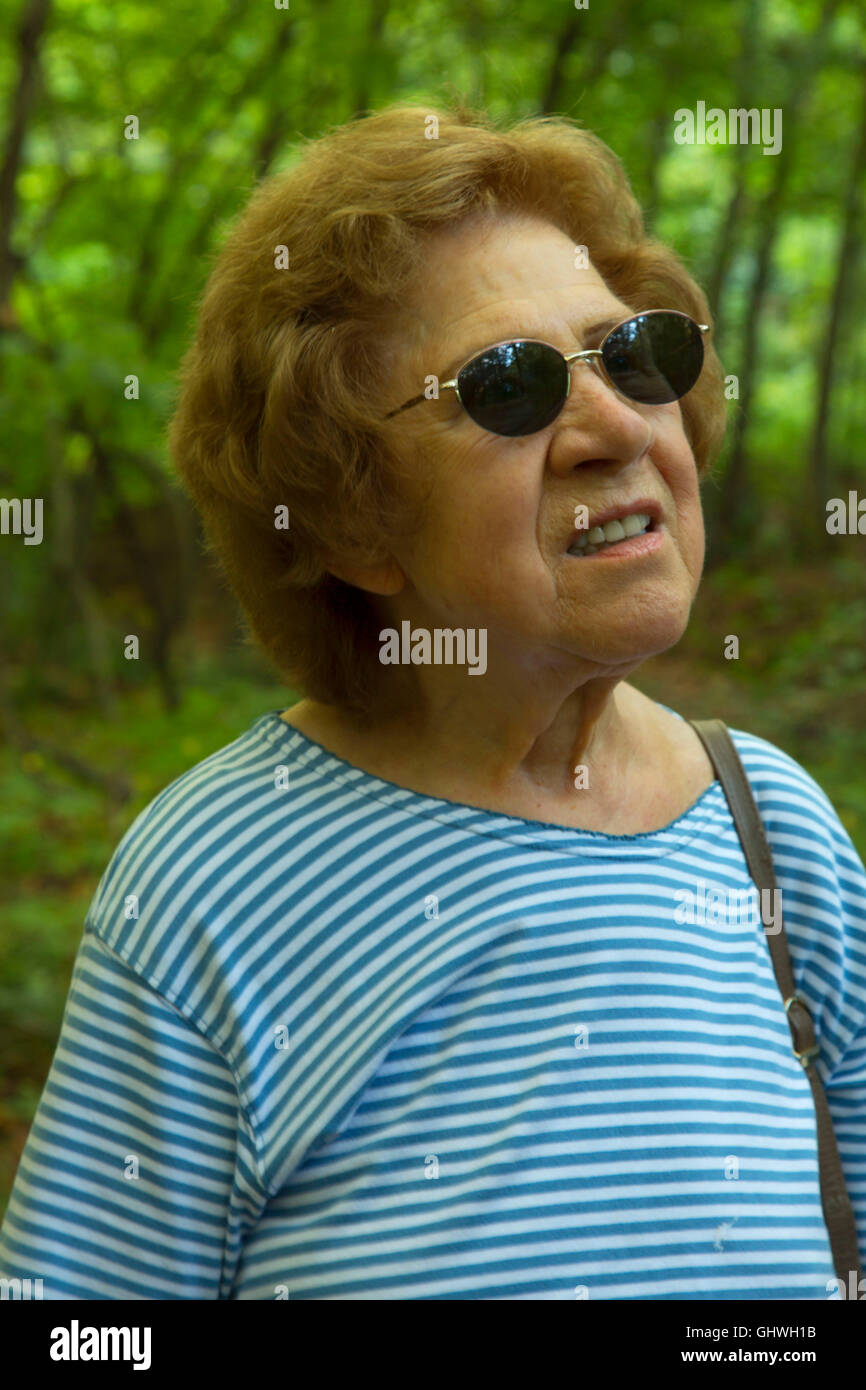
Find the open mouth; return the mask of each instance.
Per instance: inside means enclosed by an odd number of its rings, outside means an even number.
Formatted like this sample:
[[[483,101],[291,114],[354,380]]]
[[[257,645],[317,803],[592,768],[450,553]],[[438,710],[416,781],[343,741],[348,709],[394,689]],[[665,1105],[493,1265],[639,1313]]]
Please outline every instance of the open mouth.
[[[569,547],[567,553],[572,556],[581,557],[594,554],[602,550],[611,549],[624,541],[648,534],[658,529],[658,524],[654,518],[644,513],[635,513],[606,522],[603,526],[596,526],[587,531],[578,533],[576,540]]]

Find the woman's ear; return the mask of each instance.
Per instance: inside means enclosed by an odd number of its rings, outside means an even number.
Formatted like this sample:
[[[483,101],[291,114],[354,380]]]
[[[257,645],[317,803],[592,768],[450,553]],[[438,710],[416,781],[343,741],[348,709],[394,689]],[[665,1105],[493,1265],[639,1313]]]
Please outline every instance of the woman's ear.
[[[337,562],[326,561],[326,567],[329,572],[345,582],[366,591],[383,596],[394,596],[402,590],[406,581],[406,576],[395,560],[387,560],[377,565],[362,566],[342,565]]]

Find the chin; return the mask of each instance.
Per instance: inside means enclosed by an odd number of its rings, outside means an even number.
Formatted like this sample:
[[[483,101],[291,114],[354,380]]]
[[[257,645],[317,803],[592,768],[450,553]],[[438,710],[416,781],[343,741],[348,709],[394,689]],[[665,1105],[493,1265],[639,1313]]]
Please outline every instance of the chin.
[[[631,663],[632,667],[667,651],[679,642],[687,629],[691,605],[675,610],[655,613],[612,632],[608,628],[590,648],[581,642],[584,654],[613,667]]]

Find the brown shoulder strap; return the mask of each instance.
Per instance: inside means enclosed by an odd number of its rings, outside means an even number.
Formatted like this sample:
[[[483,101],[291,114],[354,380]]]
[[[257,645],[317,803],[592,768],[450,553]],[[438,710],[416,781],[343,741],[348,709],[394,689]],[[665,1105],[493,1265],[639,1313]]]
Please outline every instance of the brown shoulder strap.
[[[845,1284],[845,1298],[858,1297],[858,1281],[863,1278],[852,1206],[848,1195],[825,1093],[814,1063],[820,1052],[812,1019],[804,1000],[796,991],[781,909],[774,915],[779,932],[765,930],[774,969],[791,1032],[794,1054],[804,1067],[812,1090],[816,1115],[822,1204],[837,1276]],[[776,886],[771,850],[739,755],[724,721],[716,720],[690,721],[703,742],[725,792],[752,877],[758,889],[765,927],[768,915],[763,911],[764,889],[774,894]]]

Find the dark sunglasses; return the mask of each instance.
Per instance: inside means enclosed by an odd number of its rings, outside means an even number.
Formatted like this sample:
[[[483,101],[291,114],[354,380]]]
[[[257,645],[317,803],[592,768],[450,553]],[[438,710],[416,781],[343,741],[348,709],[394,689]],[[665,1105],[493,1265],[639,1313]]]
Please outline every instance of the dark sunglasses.
[[[570,391],[571,366],[578,361],[594,367],[612,386],[629,399],[652,406],[672,402],[685,396],[697,382],[704,360],[703,334],[710,329],[677,310],[650,310],[635,315],[612,329],[598,348],[565,354],[549,343],[532,339],[508,340],[491,345],[469,359],[453,379],[440,385],[440,390],[453,389],[466,413],[482,428],[497,435],[511,437],[529,435],[544,429],[560,414]],[[428,398],[424,392],[387,414],[388,419]]]

